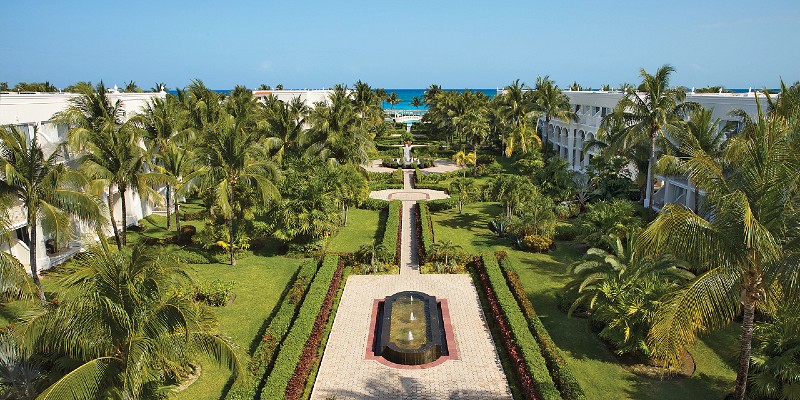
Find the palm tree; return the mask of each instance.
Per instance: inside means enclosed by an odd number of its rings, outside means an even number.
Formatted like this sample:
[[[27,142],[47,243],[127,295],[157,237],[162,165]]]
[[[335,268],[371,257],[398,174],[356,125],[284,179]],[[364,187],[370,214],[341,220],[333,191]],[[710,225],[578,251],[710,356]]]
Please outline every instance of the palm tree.
[[[768,310],[783,302],[786,295],[796,293],[797,274],[796,263],[786,257],[799,251],[796,230],[799,216],[796,206],[798,194],[796,171],[800,170],[800,161],[796,156],[800,150],[795,133],[784,118],[778,115],[763,116],[759,103],[758,118],[745,125],[743,132],[729,139],[722,158],[718,161],[701,149],[690,148],[685,163],[689,179],[707,193],[703,205],[708,211],[706,218],[678,205],[667,204],[652,224],[645,230],[640,239],[641,249],[653,254],[678,254],[692,263],[700,274],[695,281],[666,299],[648,340],[661,357],[669,363],[677,363],[677,354],[700,334],[718,329],[728,324],[741,313],[742,318],[740,350],[735,395],[736,400],[745,399],[750,360],[755,312],[756,308]]]
[[[758,325],[754,329],[757,345],[752,358],[753,372],[750,377],[750,381],[753,385],[753,391],[759,398],[796,400],[800,399],[800,393],[795,389],[800,381],[800,333],[797,328],[800,324],[800,313],[798,313],[798,304],[783,304],[778,312],[767,321]]]
[[[4,293],[19,298],[33,297],[37,290],[26,272],[24,267],[15,256],[5,251],[0,251],[0,293]],[[8,217],[8,211],[12,205],[11,197],[0,193],[0,245],[10,242],[10,233]]]
[[[437,241],[432,244],[432,249],[435,254],[444,256],[444,264],[449,266],[449,258],[455,255],[456,251],[461,250],[462,246],[455,244],[450,240],[445,241]]]
[[[337,167],[334,171],[335,180],[334,185],[336,189],[335,194],[341,204],[342,210],[342,225],[347,227],[349,207],[359,205],[369,194],[369,185],[362,168],[354,165],[343,165]]]
[[[423,106],[424,104],[422,100],[417,96],[412,97],[412,101],[410,103],[411,106],[417,109]]]
[[[150,185],[160,183],[164,180],[157,174],[145,172],[149,158],[146,151],[142,146],[142,130],[138,119],[132,119],[123,122],[124,112],[120,100],[112,104],[106,93],[102,82],[93,90],[89,90],[70,100],[72,105],[52,118],[56,121],[73,126],[70,132],[69,142],[72,148],[83,153],[77,160],[88,176],[106,185],[110,219],[118,248],[126,245],[127,221],[127,200],[125,194],[129,188],[147,199],[160,197]],[[121,203],[122,225],[122,233],[119,232],[114,214],[113,196],[115,187],[119,190]]]
[[[51,232],[58,237],[65,237],[71,233],[70,215],[76,217],[83,221],[103,223],[102,210],[95,198],[80,191],[89,183],[81,173],[67,169],[63,163],[59,163],[59,152],[55,152],[46,158],[37,138],[37,128],[29,143],[26,135],[19,129],[15,127],[9,129],[0,127],[0,194],[14,197],[20,200],[27,210],[27,221],[30,265],[31,275],[39,291],[39,297],[43,305],[47,301],[39,278],[37,264],[38,234],[37,227],[41,226],[46,231]]]
[[[279,172],[275,165],[265,157],[259,142],[261,137],[258,132],[241,127],[233,116],[223,114],[215,126],[210,128],[196,148],[198,164],[206,166],[198,172],[199,186],[212,191],[216,205],[220,208],[228,226],[230,258],[231,265],[236,265],[235,251],[236,229],[242,213],[239,196],[246,190],[255,190],[262,204],[280,197],[275,183],[279,176]]]
[[[454,179],[449,186],[449,192],[458,196],[458,202],[459,214],[463,214],[463,205],[470,200],[477,190],[474,179],[465,178]]]
[[[666,293],[678,287],[695,276],[672,257],[645,258],[635,252],[637,235],[630,235],[626,240],[614,234],[608,234],[605,239],[612,251],[590,247],[583,259],[570,266],[569,271],[574,277],[564,288],[567,294],[576,297],[568,312],[570,316],[579,308],[592,312],[592,318],[604,324],[599,336],[614,343],[619,354],[640,352],[647,355],[650,351],[645,342],[646,335],[650,328],[661,297]]]
[[[462,150],[453,155],[453,159],[456,163],[457,166],[463,167],[463,177],[466,178],[466,165],[474,165],[476,162],[476,157],[474,153],[466,153]]]
[[[118,125],[108,122],[99,129],[79,127],[71,131],[70,142],[73,148],[85,150],[83,154],[78,158],[78,162],[87,175],[107,186],[108,206],[118,248],[127,245],[127,202],[126,193],[130,190],[146,199],[161,199],[160,195],[153,189],[154,185],[165,183],[167,178],[159,173],[148,172],[150,160],[147,151],[140,145],[141,141],[140,131],[131,122]],[[117,231],[113,208],[114,187],[119,191],[121,206],[122,232]]]
[[[216,321],[211,312],[185,295],[191,283],[188,273],[171,258],[139,246],[115,253],[105,246],[76,261],[74,268],[59,279],[64,289],[59,295],[60,307],[46,309],[23,323],[18,330],[28,351],[63,354],[84,363],[52,384],[39,398],[44,399],[73,398],[150,398],[163,387],[165,378],[170,371],[186,368],[197,355],[208,355],[236,373],[241,369],[234,343],[214,332]]]
[[[511,128],[510,135],[506,141],[505,156],[510,157],[513,153],[517,140],[524,154],[527,153],[529,141],[531,137],[528,126],[535,114],[535,101],[533,92],[526,90],[526,86],[517,79],[509,85],[505,87],[500,102],[501,114]]]
[[[506,209],[506,216],[509,221],[512,218],[516,207],[523,203],[531,194],[534,190],[528,178],[519,175],[503,174],[493,179],[489,185],[488,192],[495,200],[500,202]]]
[[[291,150],[298,150],[305,138],[304,135],[305,130],[304,126],[309,110],[304,101],[298,97],[294,97],[288,104],[281,101],[268,102],[271,104],[268,108],[264,122],[269,136],[266,140],[266,144],[270,150],[274,151],[273,157],[279,165],[283,165],[285,154]]]
[[[156,155],[157,161],[156,170],[166,178],[165,196],[167,213],[166,215],[167,223],[166,229],[170,230],[171,209],[174,209],[176,232],[180,235],[181,228],[180,224],[179,205],[179,198],[185,198],[194,187],[194,185],[200,172],[196,165],[194,156],[191,151],[184,147],[180,147],[171,142],[167,147],[163,148],[161,152]]]
[[[674,154],[666,154],[659,158],[657,169],[669,174],[682,175],[686,173],[686,166],[684,162],[693,151],[702,151],[714,160],[721,160],[725,147],[726,136],[733,131],[731,126],[723,126],[720,118],[712,118],[713,110],[701,108],[690,111],[688,121],[676,125],[668,133],[668,139],[674,150]],[[694,194],[695,213],[699,211],[699,191],[696,187]]]
[[[398,96],[396,92],[391,92],[388,97],[387,102],[391,105],[391,109],[393,110],[394,106],[400,103],[401,101]]]
[[[312,127],[309,133],[311,144],[306,151],[306,155],[311,156],[316,155],[343,164],[347,163],[361,165],[368,161],[370,152],[374,149],[374,138],[361,124],[347,87],[342,85],[336,85],[329,96],[329,103],[317,103],[309,117]]]
[[[554,118],[562,120],[568,123],[571,121],[577,121],[577,115],[570,104],[569,97],[547,76],[544,77],[538,76],[535,89],[535,99],[537,110],[545,117],[543,135],[545,145],[549,143],[549,123]]]
[[[684,88],[669,88],[669,77],[675,69],[667,64],[658,69],[654,75],[650,75],[643,68],[641,72],[642,82],[637,90],[629,89],[618,103],[616,107],[627,127],[626,132],[627,142],[644,142],[649,141],[649,159],[647,171],[646,196],[648,200],[647,208],[653,210],[653,188],[656,163],[657,140],[662,137],[663,132],[675,129],[687,111],[697,107],[696,103],[684,103],[686,94]]]

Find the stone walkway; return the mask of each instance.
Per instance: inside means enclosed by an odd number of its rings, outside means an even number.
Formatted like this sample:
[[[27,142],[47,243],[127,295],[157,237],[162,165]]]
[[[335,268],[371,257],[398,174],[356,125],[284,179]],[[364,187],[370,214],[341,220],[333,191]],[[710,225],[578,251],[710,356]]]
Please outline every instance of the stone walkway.
[[[511,399],[510,391],[481,308],[476,290],[469,275],[419,274],[416,232],[413,216],[415,201],[410,198],[403,202],[401,227],[402,231],[401,266],[399,275],[351,276],[347,281],[311,397],[312,400],[326,400],[334,397],[338,400],[397,399],[417,400],[450,399]],[[439,365],[424,369],[402,369],[390,367],[365,358],[372,312],[373,301],[405,290],[417,290],[448,301],[451,321],[455,339],[454,345],[458,350],[458,359],[446,361]],[[411,171],[404,171],[404,193],[415,192],[410,183]]]

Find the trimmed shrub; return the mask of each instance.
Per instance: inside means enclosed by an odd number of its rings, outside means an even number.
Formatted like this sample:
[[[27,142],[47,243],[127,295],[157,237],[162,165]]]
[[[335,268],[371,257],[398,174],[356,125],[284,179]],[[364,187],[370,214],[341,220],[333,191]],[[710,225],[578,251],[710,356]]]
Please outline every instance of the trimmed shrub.
[[[290,381],[294,375],[313,330],[317,327],[321,313],[327,300],[332,299],[338,287],[334,288],[331,284],[335,276],[340,276],[341,270],[339,262],[339,256],[334,254],[326,254],[323,259],[320,267],[310,286],[293,324],[280,346],[279,351],[274,363],[274,367],[268,377],[261,393],[261,399],[267,400],[272,399],[284,399]]]
[[[578,234],[578,229],[572,222],[568,221],[561,221],[556,224],[555,234],[554,239],[562,241],[570,241],[575,240]]]
[[[430,183],[426,182],[424,183],[419,183],[415,184],[415,188],[418,189],[426,189],[437,190],[445,192],[449,191],[447,185],[443,184],[435,183]]]
[[[446,199],[432,200],[425,202],[428,206],[430,212],[435,212],[457,208],[458,204],[458,199],[453,197]]]
[[[402,209],[402,201],[390,201],[389,206],[388,215],[384,232],[383,233],[383,237],[380,243],[383,249],[381,255],[382,260],[386,262],[394,262],[395,264],[399,264],[399,256],[400,246],[399,242],[401,237],[400,228],[400,221]]]
[[[371,183],[369,187],[370,187],[370,190],[374,191],[392,189],[403,189],[404,185],[401,183],[386,183],[380,182],[378,183]]]
[[[534,252],[540,253],[547,252],[551,248],[553,244],[553,240],[549,237],[538,235],[526,235],[522,241],[524,246]]]
[[[419,217],[418,221],[420,244],[419,248],[420,254],[420,261],[425,260],[430,253],[434,242],[435,241],[431,216],[428,206],[427,201],[418,201],[418,209]]]
[[[496,255],[499,265],[504,272],[509,286],[517,300],[519,307],[527,319],[530,330],[535,337],[554,383],[565,400],[581,400],[586,399],[586,395],[563,357],[536,313],[518,276],[511,266],[511,262],[506,255],[497,251]]]
[[[197,250],[189,249],[184,249],[176,248],[170,251],[170,253],[174,258],[180,262],[187,264],[208,264],[217,261],[205,252]]]
[[[520,351],[526,367],[530,374],[534,385],[541,399],[548,400],[558,400],[562,398],[551,377],[544,359],[539,349],[539,345],[528,326],[528,321],[520,309],[516,299],[506,283],[504,275],[498,264],[497,259],[493,256],[483,256],[481,264],[491,286],[491,290],[496,298],[513,336],[513,342]]]
[[[225,306],[232,298],[235,281],[223,281],[218,279],[203,285],[196,289],[195,294],[195,300],[202,302],[215,307]]]
[[[247,369],[248,375],[237,380],[226,396],[226,400],[247,400],[255,398],[260,384],[265,379],[274,358],[278,346],[285,336],[291,326],[293,318],[302,298],[317,270],[318,263],[314,262],[305,262],[300,268],[290,290],[279,305],[278,311],[272,316],[259,344],[254,352]]]
[[[367,210],[372,210],[379,211],[383,210],[388,209],[390,202],[384,200],[369,198],[365,198],[356,208]]]

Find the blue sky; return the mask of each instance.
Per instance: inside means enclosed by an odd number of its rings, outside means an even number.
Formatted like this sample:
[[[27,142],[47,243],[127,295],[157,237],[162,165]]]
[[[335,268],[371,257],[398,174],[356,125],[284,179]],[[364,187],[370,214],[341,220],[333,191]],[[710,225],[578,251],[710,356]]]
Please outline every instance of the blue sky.
[[[667,62],[677,69],[672,84],[691,86],[722,85],[733,88],[776,86],[780,77],[789,82],[800,80],[800,53],[796,48],[800,32],[800,2],[794,1],[548,1],[262,1],[186,1],[132,1],[3,1],[4,24],[0,24],[0,81],[50,81],[60,88],[79,80],[104,81],[110,86],[134,80],[146,89],[163,80],[173,89],[199,77],[211,88],[227,89],[235,85],[282,84],[288,88],[318,88],[363,80],[378,88],[422,88],[434,82],[448,88],[499,88],[518,78],[532,83],[538,75],[551,75],[562,87],[576,80],[587,87],[638,81],[639,67],[650,71]]]

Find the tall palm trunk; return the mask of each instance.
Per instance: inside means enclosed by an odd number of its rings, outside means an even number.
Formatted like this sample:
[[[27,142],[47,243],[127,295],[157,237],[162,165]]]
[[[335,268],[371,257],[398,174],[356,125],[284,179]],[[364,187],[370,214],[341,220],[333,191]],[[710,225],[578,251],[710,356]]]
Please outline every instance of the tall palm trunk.
[[[748,294],[744,306],[740,352],[738,363],[738,367],[734,397],[735,400],[744,400],[745,398],[750,363],[754,323],[755,303],[752,295]]]
[[[549,114],[545,116],[545,122],[543,135],[544,139],[544,143],[546,146],[549,142],[549,123],[551,119],[550,115]]]
[[[170,229],[171,218],[170,211],[170,186],[166,184],[166,191],[165,195],[166,205],[166,230]]]
[[[342,205],[343,211],[343,226],[347,226],[348,220],[349,207],[348,207],[346,203],[343,203],[343,207]]]
[[[27,219],[29,231],[29,253],[30,261],[29,263],[32,277],[38,289],[40,300],[42,305],[46,305],[47,301],[43,289],[38,273],[37,258],[37,231],[36,210],[34,206],[28,205]]]
[[[235,184],[233,180],[229,180],[231,181],[231,193],[229,197],[230,216],[227,221],[229,232],[229,236],[230,240],[229,244],[230,254],[230,261],[232,267],[236,265],[235,251],[234,246],[235,238],[234,225],[233,221],[235,214],[234,208],[235,200],[235,192],[234,188]]]
[[[126,193],[126,184],[120,184],[119,187],[121,199],[121,213],[122,225],[121,240],[123,246],[127,246],[127,209],[125,193]]]
[[[473,165],[473,177],[476,178],[477,178],[477,153],[477,143],[474,143],[473,146],[473,154],[475,158],[475,161]]]
[[[651,211],[653,210],[653,197],[654,193],[653,189],[654,181],[654,167],[657,161],[656,158],[656,149],[655,144],[656,134],[657,130],[650,133],[650,158],[648,164],[647,175],[646,192],[646,196],[648,200],[647,208]]]
[[[179,235],[181,231],[180,221],[179,208],[179,203],[176,196],[174,203],[174,211],[175,217],[176,231]]]
[[[119,251],[122,249],[122,244],[116,221],[114,214],[113,197],[113,189],[114,185],[109,183],[108,194],[108,204],[111,224],[114,233],[115,241]]]

